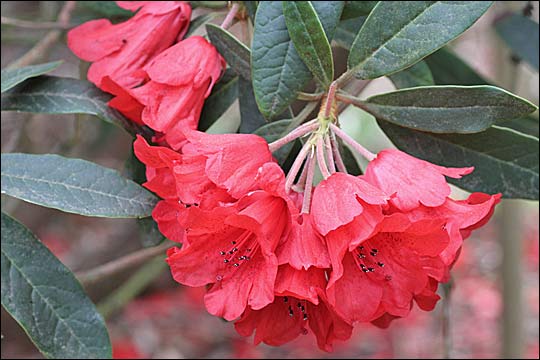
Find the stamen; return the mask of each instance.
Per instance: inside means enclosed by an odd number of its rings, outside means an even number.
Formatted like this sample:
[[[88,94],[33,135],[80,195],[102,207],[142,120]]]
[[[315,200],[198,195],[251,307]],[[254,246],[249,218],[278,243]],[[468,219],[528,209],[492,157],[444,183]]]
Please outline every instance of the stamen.
[[[376,158],[376,155],[372,153],[368,150],[359,144],[347,134],[342,130],[334,124],[330,123],[330,127],[333,132],[344,141],[349,145],[356,151],[363,156],[369,161],[371,161]]]

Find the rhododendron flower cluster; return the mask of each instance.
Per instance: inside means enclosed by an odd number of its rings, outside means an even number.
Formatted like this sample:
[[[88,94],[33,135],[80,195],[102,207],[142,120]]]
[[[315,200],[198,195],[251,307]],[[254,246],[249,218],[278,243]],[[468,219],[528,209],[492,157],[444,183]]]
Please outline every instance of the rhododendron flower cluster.
[[[249,134],[210,135],[196,130],[203,102],[222,73],[224,62],[213,46],[200,36],[182,39],[188,25],[190,8],[181,2],[117,2],[126,9],[142,8],[132,19],[116,26],[100,19],[70,31],[69,42],[74,52],[84,59],[94,61],[87,77],[99,87],[117,96],[109,103],[135,121],[146,125],[158,132],[154,146],[139,135],[134,144],[135,155],[146,165],[147,188],[162,197],[152,214],[164,236],[183,245],[169,249],[166,260],[176,281],[187,286],[208,286],[204,304],[210,313],[235,323],[236,330],[245,337],[255,333],[255,342],[280,345],[309,332],[313,333],[321,350],[331,351],[334,340],[348,340],[355,324],[366,321],[385,328],[394,319],[407,316],[415,302],[423,310],[432,310],[439,299],[438,284],[449,280],[449,272],[459,253],[464,239],[488,221],[501,196],[473,192],[466,200],[453,200],[445,176],[459,178],[472,172],[474,168],[445,168],[413,157],[398,150],[388,149],[374,155],[340,130],[333,110],[301,125],[281,139],[269,144],[261,137]],[[340,154],[340,140],[369,160],[364,176],[349,175]],[[304,144],[286,175],[271,153],[301,136]],[[316,185],[315,174],[318,167],[323,179]]]
[[[118,110],[131,120],[141,125],[145,125],[163,135],[158,138],[176,150],[185,139],[183,129],[196,129],[204,101],[225,69],[224,59],[208,41],[199,35],[183,39],[189,27],[191,8],[188,3],[179,1],[117,1],[118,5],[125,9],[137,12],[133,17],[122,23],[114,25],[105,19],[91,21],[73,29],[68,34],[68,46],[81,59],[93,62],[87,74],[88,80],[103,90],[116,96],[108,104]]]

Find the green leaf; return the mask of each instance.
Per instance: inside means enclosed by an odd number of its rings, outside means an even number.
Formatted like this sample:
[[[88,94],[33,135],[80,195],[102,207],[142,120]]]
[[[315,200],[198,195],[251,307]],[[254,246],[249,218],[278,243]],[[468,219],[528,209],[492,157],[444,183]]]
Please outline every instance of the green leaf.
[[[2,212],[1,217],[1,303],[6,310],[21,326],[39,350],[48,358],[65,358],[70,359],[93,358],[112,358],[111,346],[103,318],[98,314],[94,305],[86,295],[73,275],[25,226]]]
[[[102,16],[109,18],[128,18],[134,15],[131,11],[122,8],[117,5],[115,1],[83,1],[77,4],[77,5],[87,9],[93,12],[97,15]]]
[[[51,71],[58,67],[63,61],[55,61],[47,63],[12,69],[3,69],[1,72],[1,93],[2,93],[17,85],[27,79],[41,75]]]
[[[214,24],[207,24],[206,29],[210,40],[227,62],[228,65],[239,75],[248,80],[251,80],[251,70],[250,61],[251,53],[248,47],[242,43],[228,31]]]
[[[238,81],[240,77],[236,76],[227,81],[223,81],[224,79],[214,87],[212,94],[206,99],[201,115],[198,126],[198,130],[205,131],[231,106],[238,97]]]
[[[281,1],[259,2],[255,19],[253,36],[251,65],[252,71],[252,83],[257,103],[262,114],[268,119],[273,119],[280,115],[296,98],[298,92],[302,90],[311,78],[311,73],[298,54],[290,40],[283,12],[283,6]],[[328,39],[332,39],[343,8],[343,2],[339,1],[312,2],[312,4],[322,24]]]
[[[356,176],[363,174],[356,159],[350,149],[346,146],[340,146],[340,151],[343,161],[344,164],[349,174]]]
[[[426,58],[424,60],[428,65],[433,75],[436,85],[490,85],[488,81],[483,78],[465,62],[451,51],[445,48],[442,48]],[[538,138],[539,134],[539,124],[538,119],[531,116],[499,121],[498,125],[510,128],[526,134],[534,136]]]
[[[435,86],[433,87],[422,87],[406,89],[374,96],[363,102],[358,103],[359,107],[369,112],[377,118],[410,128],[438,133],[471,133],[483,131],[499,121],[520,117],[535,111],[537,107],[527,101],[500,88],[489,86],[475,86],[471,87],[451,86]]]
[[[331,47],[325,34],[321,23],[313,7],[309,1],[283,1],[283,10],[287,27],[292,41],[296,50],[305,64],[310,70],[324,88],[328,88],[334,77],[334,67]]]
[[[157,224],[152,217],[146,217],[148,218],[137,219],[137,224],[139,228],[139,235],[141,239],[141,243],[143,247],[151,247],[156,246],[162,243],[166,239],[164,235],[160,232]]]
[[[390,79],[398,89],[415,87],[422,86],[427,86],[434,85],[433,77],[430,70],[428,66],[424,61],[421,61],[410,67],[399,72],[393,74],[389,76]]]
[[[257,129],[253,133],[262,137],[269,143],[277,140],[285,135],[291,123],[292,119],[285,119],[283,120],[279,120],[265,125]],[[294,142],[285,145],[273,153],[274,156],[280,165],[283,165],[287,159],[293,149]]]
[[[438,165],[449,167],[463,167],[474,166],[476,171],[460,179],[448,178],[448,181],[470,192],[480,191],[492,194],[501,192],[505,198],[521,198],[538,200],[539,184],[539,143],[537,138],[527,136],[510,129],[494,126],[483,132],[472,135],[456,134],[436,134],[420,132],[391,124],[380,120],[379,125],[394,144],[402,150],[412,155]]]
[[[240,77],[238,84],[239,92],[239,103],[241,120],[239,130],[240,133],[251,133],[261,126],[263,126],[266,122],[259,110],[253,93],[253,89],[249,80]]]
[[[32,203],[43,206],[58,209],[62,211],[89,216],[125,218],[150,216],[153,209],[158,199],[151,193],[134,182],[121,177],[118,172],[81,159],[72,159],[54,155],[9,154],[1,154],[1,193]]]
[[[112,123],[125,129],[131,133],[139,132],[135,124],[107,105],[112,96],[102,91],[89,82],[77,79],[56,77],[42,75],[25,81],[1,95],[1,110],[36,113],[61,114],[87,114],[94,115],[103,120]]]
[[[257,1],[242,1],[242,2],[246,9],[249,17],[251,20],[253,22],[259,2]]]
[[[227,7],[227,1],[190,1],[190,5],[194,8],[202,7],[203,8],[218,9],[222,9]]]
[[[185,38],[189,37],[190,36],[199,28],[203,25],[207,24],[208,22],[212,20],[216,17],[216,13],[208,13],[196,17],[190,22],[188,31],[185,36]]]
[[[352,46],[348,60],[349,71],[354,72],[359,79],[371,79],[396,72],[412,65],[458,36],[472,25],[491,5],[492,1],[413,1],[409,2],[391,1],[381,1],[376,5],[358,34]]]
[[[373,9],[378,2],[379,1],[345,1],[345,4],[341,18],[343,20],[365,16],[369,15],[369,14]]]
[[[359,17],[357,18],[349,19],[340,21],[335,33],[334,40],[336,44],[346,50],[349,50],[352,45],[357,34],[360,30],[366,19],[366,17]]]
[[[442,48],[424,59],[424,61],[428,64],[434,79],[436,85],[462,85],[466,86],[471,85],[490,85],[487,81],[478,74],[466,63],[462,59],[446,48]]]
[[[499,35],[507,44],[512,50],[515,55],[529,63],[538,71],[539,67],[539,24],[527,17],[518,14],[514,14],[503,18],[495,23],[496,30]]]

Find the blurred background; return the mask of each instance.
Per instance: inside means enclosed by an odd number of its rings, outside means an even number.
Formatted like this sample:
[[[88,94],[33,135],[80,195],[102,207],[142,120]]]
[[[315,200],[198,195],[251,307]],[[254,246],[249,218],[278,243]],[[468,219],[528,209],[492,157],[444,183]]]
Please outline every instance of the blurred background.
[[[311,336],[302,336],[288,345],[277,348],[264,345],[254,346],[252,338],[244,338],[236,334],[233,325],[207,314],[202,301],[205,289],[183,287],[173,281],[163,260],[164,254],[88,285],[86,289],[106,318],[116,358],[430,358],[454,357],[459,358],[539,358],[539,214],[538,201],[504,200],[487,226],[477,231],[466,241],[460,258],[454,267],[451,295],[445,305],[441,300],[435,310],[427,313],[415,308],[408,318],[395,321],[386,331],[367,324],[355,327],[353,338],[346,343],[337,343],[332,354],[320,352]],[[32,205],[2,196],[2,209],[15,217],[33,231],[64,264],[78,274],[143,248],[148,242],[135,220],[88,218]],[[84,116],[31,114],[3,112],[1,122],[1,152],[52,153],[81,158],[126,172],[126,159],[131,157],[131,137],[108,123]],[[515,57],[496,33],[492,23],[508,11],[521,12],[528,6],[532,8],[531,18],[538,22],[538,2],[498,2],[470,29],[449,46],[484,78],[531,101],[538,106],[538,72]],[[55,20],[63,2],[53,1],[1,2],[1,68],[18,59],[51,31],[10,24],[10,19],[50,22]],[[345,129],[374,153],[391,145],[370,115],[351,107],[343,112],[340,119]],[[42,358],[13,318],[1,310],[1,358]],[[83,78],[87,68],[66,47],[64,33],[41,56],[40,62],[63,59],[64,63],[51,74],[59,76]],[[371,81],[361,93],[361,98],[395,89],[390,81],[384,78]],[[70,22],[75,25],[98,16],[90,5],[79,2]],[[220,120],[221,127],[213,131],[234,130],[238,123],[238,108],[236,102]],[[466,193],[454,188],[454,198],[464,198]],[[240,26],[233,26],[231,32],[242,33]],[[195,9],[194,16],[205,10]],[[218,16],[215,22],[219,23],[224,16]]]

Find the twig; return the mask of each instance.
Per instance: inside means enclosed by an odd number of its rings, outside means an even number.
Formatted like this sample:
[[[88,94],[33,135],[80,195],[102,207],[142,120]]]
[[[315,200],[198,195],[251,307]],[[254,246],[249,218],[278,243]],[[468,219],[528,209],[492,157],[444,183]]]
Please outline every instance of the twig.
[[[125,256],[87,271],[77,273],[76,276],[81,284],[85,287],[92,285],[104,279],[106,279],[117,273],[137,266],[160,254],[164,257],[164,253],[169,247],[174,246],[168,240],[167,242],[158,246],[137,251]]]
[[[442,284],[443,295],[442,304],[442,326],[443,348],[443,359],[452,359],[452,346],[451,321],[451,308],[450,306],[453,283],[451,279],[448,283]]]
[[[222,28],[226,30],[231,26],[234,19],[239,9],[239,4],[237,3],[233,3],[230,9],[221,25]]]
[[[26,53],[21,57],[8,65],[7,68],[14,68],[26,66],[31,64],[45,55],[48,50],[59,38],[63,30],[56,29],[49,32],[36,44]],[[56,23],[63,28],[69,25],[71,14],[75,7],[77,1],[66,1],[60,12]]]
[[[50,29],[68,29],[73,27],[76,25],[70,24],[60,24],[57,22],[37,22],[6,17],[1,15],[1,25],[9,25],[22,28],[39,30]]]
[[[340,138],[345,142],[352,148],[369,161],[371,161],[376,158],[376,155],[372,153],[357,142],[342,130],[335,125],[331,123],[330,126],[331,130]]]

